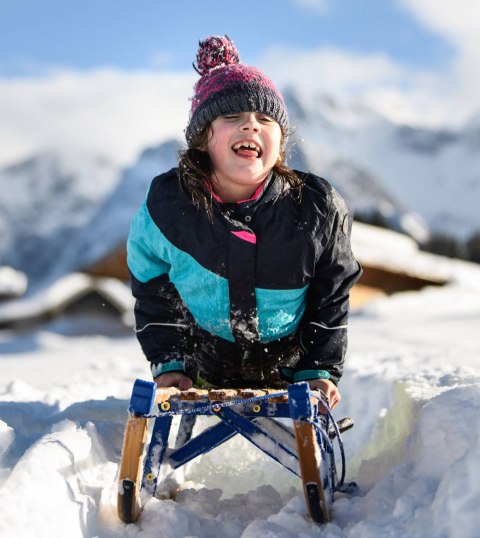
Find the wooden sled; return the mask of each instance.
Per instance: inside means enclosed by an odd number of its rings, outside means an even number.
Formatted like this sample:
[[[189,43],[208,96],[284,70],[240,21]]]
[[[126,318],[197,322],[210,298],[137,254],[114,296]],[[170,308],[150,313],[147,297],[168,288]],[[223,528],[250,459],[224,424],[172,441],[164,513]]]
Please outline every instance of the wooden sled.
[[[119,473],[118,492],[118,516],[126,523],[135,522],[141,514],[142,500],[156,495],[161,466],[167,464],[174,469],[211,450],[239,433],[283,466],[301,478],[307,506],[311,518],[318,523],[329,522],[330,510],[337,487],[334,454],[331,438],[340,435],[336,424],[329,424],[332,415],[320,415],[318,406],[322,405],[319,393],[310,390],[307,383],[291,384],[286,391],[238,389],[204,390],[192,389],[182,392],[175,388],[157,389],[155,383],[137,379],[133,388],[125,434]],[[193,425],[197,415],[215,415],[220,419],[217,423],[192,438]],[[180,426],[174,447],[168,447],[168,440],[174,415],[181,415]],[[293,418],[293,431],[279,422],[275,418]],[[154,421],[148,446],[144,454],[149,419]],[[349,423],[344,429],[348,429],[354,422]]]

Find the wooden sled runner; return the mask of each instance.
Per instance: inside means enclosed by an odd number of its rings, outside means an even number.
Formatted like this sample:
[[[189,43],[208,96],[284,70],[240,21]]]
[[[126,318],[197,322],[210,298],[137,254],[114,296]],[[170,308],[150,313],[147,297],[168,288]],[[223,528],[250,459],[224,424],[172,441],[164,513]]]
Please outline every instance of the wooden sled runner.
[[[307,506],[311,518],[318,523],[328,522],[335,491],[347,491],[349,486],[343,485],[344,464],[342,468],[342,476],[338,484],[332,439],[336,437],[340,442],[340,430],[327,409],[327,414],[319,414],[319,406],[323,405],[319,392],[309,390],[308,383],[299,383],[288,386],[288,391],[234,389],[208,390],[191,389],[182,392],[175,388],[157,389],[155,383],[137,379],[133,387],[125,433],[119,474],[118,493],[118,516],[126,523],[135,522],[141,514],[142,500],[156,495],[161,466],[167,464],[174,469],[182,466],[196,457],[213,449],[239,433],[276,461],[301,478]],[[191,432],[197,415],[215,415],[220,420],[194,437]],[[175,447],[169,447],[168,443],[172,421],[175,415],[182,415]],[[293,418],[293,431],[279,422],[275,418]],[[148,445],[144,454],[149,419],[154,421]],[[351,419],[344,419],[343,430],[353,426]]]

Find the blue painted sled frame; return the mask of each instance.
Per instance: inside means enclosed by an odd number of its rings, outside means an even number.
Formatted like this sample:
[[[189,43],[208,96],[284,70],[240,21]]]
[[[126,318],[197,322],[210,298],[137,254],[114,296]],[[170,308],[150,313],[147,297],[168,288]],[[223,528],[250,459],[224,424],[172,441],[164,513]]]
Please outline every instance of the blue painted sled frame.
[[[192,391],[181,392],[174,388],[157,389],[154,382],[136,380],[132,392],[119,472],[118,507],[119,517],[126,523],[136,522],[141,512],[141,498],[155,496],[162,466],[167,464],[174,469],[211,450],[239,434],[287,469],[301,478],[309,514],[316,523],[326,523],[329,519],[329,513],[337,485],[334,451],[329,434],[334,428],[339,438],[339,431],[330,413],[320,415],[318,406],[324,404],[318,392],[312,391],[306,382],[289,385],[287,391],[271,393],[250,397],[240,396],[216,400],[211,398],[222,391]],[[193,424],[198,415],[218,417],[219,421],[192,437]],[[173,417],[181,414],[180,425],[174,448],[168,446]],[[149,443],[144,456],[144,447],[147,436],[147,426],[149,419],[154,421]],[[289,418],[293,420],[293,431],[281,423],[275,418]],[[240,395],[249,393],[241,390],[232,392]],[[189,392],[194,392],[196,399],[189,399]]]

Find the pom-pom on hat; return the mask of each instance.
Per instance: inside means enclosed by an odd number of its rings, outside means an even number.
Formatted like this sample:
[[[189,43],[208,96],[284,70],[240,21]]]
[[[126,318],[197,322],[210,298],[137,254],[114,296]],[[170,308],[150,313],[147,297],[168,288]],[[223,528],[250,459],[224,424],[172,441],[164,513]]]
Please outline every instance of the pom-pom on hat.
[[[284,133],[288,130],[288,116],[283,97],[271,80],[256,68],[245,65],[240,62],[238,51],[230,37],[226,36],[210,36],[199,42],[199,47],[194,67],[201,77],[195,84],[189,123],[186,129],[186,137],[189,144],[205,126],[221,115],[243,112],[261,112],[273,118],[278,122]]]

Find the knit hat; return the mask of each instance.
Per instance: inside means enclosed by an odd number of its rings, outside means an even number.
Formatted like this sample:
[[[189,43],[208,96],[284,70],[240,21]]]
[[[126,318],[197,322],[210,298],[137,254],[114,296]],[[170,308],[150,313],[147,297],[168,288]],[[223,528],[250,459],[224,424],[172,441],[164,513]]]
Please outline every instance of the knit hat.
[[[264,75],[259,69],[240,63],[239,54],[233,42],[226,36],[210,36],[199,42],[199,47],[194,68],[202,76],[195,84],[189,123],[186,129],[186,137],[188,142],[208,124],[221,115],[243,112],[261,112],[276,120],[285,133],[288,128],[288,116],[283,97],[271,80]]]

